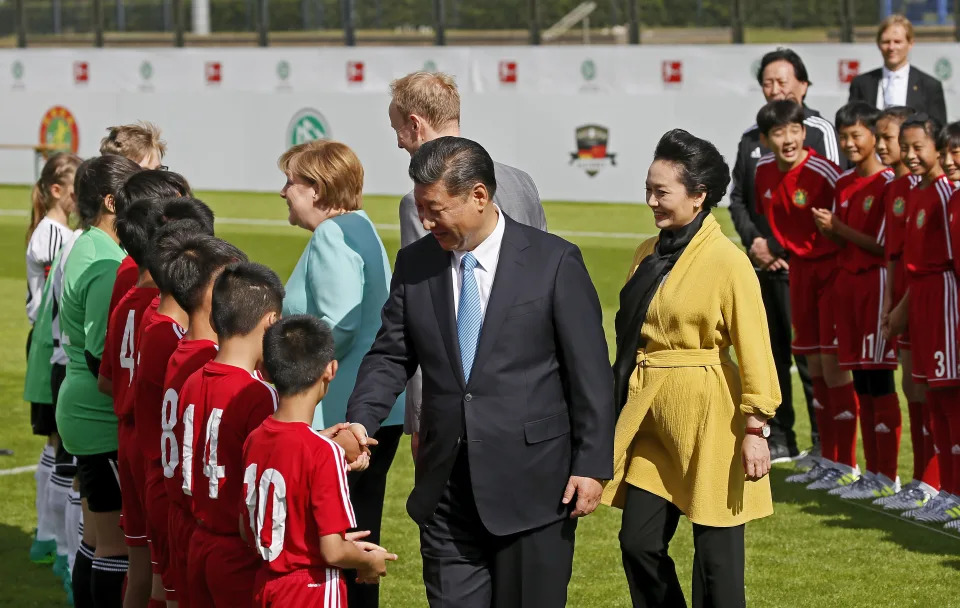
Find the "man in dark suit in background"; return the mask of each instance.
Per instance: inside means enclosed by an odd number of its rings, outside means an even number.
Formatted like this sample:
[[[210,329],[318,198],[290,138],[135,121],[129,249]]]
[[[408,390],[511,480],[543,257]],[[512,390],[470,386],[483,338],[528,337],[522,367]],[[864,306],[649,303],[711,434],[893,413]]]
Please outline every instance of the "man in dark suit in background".
[[[792,328],[790,318],[789,281],[789,262],[787,252],[774,236],[765,217],[759,213],[754,194],[754,179],[757,161],[768,151],[760,142],[760,132],[755,123],[741,135],[733,168],[729,210],[736,230],[757,272],[768,321],[769,333],[783,401],[774,418],[769,421],[771,428],[769,443],[772,462],[794,460],[800,453],[794,428],[796,416],[793,401],[791,366],[795,359],[811,425],[814,456],[818,453],[818,435],[813,409],[812,383],[808,374],[805,356],[792,356]],[[805,146],[811,148],[819,155],[835,163],[840,163],[835,127],[817,111],[806,106],[804,101],[810,82],[806,68],[800,57],[791,49],[779,48],[763,56],[756,76],[767,102],[788,99],[804,106]]]
[[[877,44],[884,60],[884,66],[857,76],[850,84],[849,101],[864,101],[881,109],[893,106],[907,106],[931,116],[943,124],[947,124],[947,114],[943,89],[940,81],[909,64],[909,54],[914,42],[914,31],[911,22],[903,15],[891,15],[880,24],[877,36]]]
[[[346,416],[360,440],[375,432],[418,365],[422,368],[423,398],[414,488],[407,502],[408,513],[419,525],[424,581],[430,606],[558,608],[564,606],[572,567],[576,518],[591,513],[599,502],[602,480],[612,478],[614,418],[612,375],[602,325],[600,302],[577,247],[562,239],[511,220],[494,202],[497,188],[493,161],[478,143],[457,137],[442,137],[423,144],[413,156],[409,170],[423,227],[432,234],[399,251],[378,337],[361,366]]]

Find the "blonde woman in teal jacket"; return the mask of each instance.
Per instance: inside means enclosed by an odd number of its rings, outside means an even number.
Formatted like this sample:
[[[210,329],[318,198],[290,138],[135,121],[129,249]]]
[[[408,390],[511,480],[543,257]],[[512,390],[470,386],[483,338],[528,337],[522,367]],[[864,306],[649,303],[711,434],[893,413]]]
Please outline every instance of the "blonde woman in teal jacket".
[[[319,140],[294,146],[279,159],[279,166],[287,178],[280,195],[287,201],[290,223],[314,233],[286,285],[283,315],[310,314],[327,323],[333,331],[338,372],[315,415],[313,426],[319,430],[345,420],[347,401],[354,387],[361,361],[373,343],[381,324],[380,313],[388,295],[391,271],[383,244],[372,222],[362,209],[363,167],[353,151],[343,143]],[[378,543],[387,472],[395,454],[402,432],[404,416],[404,395],[401,395],[375,438],[380,443],[373,448],[370,468],[360,474],[349,475],[350,490],[359,529],[372,531],[367,541]],[[358,585],[348,578],[348,601],[351,606],[376,606],[378,585]]]

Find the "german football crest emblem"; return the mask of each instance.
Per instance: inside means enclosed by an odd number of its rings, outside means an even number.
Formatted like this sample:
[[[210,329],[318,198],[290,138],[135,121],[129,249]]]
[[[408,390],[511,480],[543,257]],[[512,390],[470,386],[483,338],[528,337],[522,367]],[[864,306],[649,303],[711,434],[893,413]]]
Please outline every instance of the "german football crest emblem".
[[[870,195],[865,198],[863,204],[863,208],[864,212],[869,212],[873,205],[874,201],[874,196]]]
[[[922,228],[925,222],[925,210],[920,210],[917,215],[916,224],[918,228]]]
[[[905,210],[905,199],[902,197],[897,197],[893,202],[892,210],[895,216],[900,217],[904,214]]]
[[[806,207],[808,200],[808,195],[806,191],[802,189],[797,189],[794,193],[793,197],[793,201],[796,206],[802,208]]]
[[[609,166],[616,166],[615,154],[608,152],[609,130],[605,127],[594,124],[580,126],[576,130],[577,152],[571,153],[570,163],[584,170],[588,176],[593,177],[601,170]]]

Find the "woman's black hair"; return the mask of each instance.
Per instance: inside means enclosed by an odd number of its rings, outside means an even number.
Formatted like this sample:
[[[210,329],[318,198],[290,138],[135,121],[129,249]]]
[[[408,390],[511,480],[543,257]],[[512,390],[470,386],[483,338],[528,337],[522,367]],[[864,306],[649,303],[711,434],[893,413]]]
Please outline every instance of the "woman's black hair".
[[[105,211],[104,200],[107,195],[111,195],[115,198],[118,192],[130,176],[142,169],[138,164],[124,157],[115,155],[104,155],[86,160],[78,167],[75,177],[75,191],[77,199],[77,210],[82,225],[86,227],[95,225]]]
[[[670,161],[676,164],[679,177],[689,194],[705,193],[704,210],[708,210],[715,206],[724,196],[730,181],[730,169],[721,154],[711,142],[699,138],[682,129],[673,129],[662,136],[654,152],[654,160]]]

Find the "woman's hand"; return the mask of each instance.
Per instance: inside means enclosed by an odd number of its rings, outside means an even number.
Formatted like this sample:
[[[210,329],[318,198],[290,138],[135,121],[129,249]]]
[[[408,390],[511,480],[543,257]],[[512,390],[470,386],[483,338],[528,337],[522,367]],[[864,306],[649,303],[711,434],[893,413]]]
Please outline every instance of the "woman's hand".
[[[754,435],[746,434],[742,444],[742,457],[743,465],[746,477],[749,481],[756,481],[761,479],[769,473],[771,466],[771,462],[769,446],[766,439]]]

